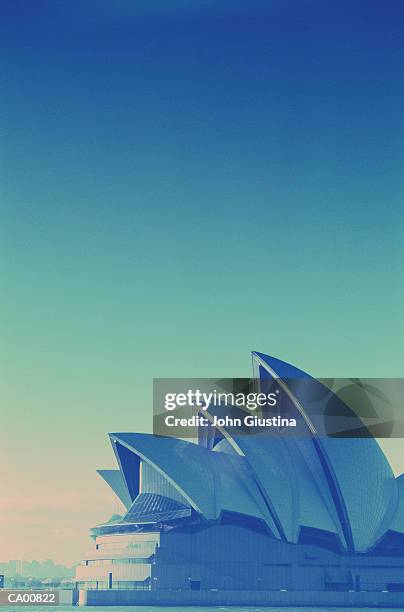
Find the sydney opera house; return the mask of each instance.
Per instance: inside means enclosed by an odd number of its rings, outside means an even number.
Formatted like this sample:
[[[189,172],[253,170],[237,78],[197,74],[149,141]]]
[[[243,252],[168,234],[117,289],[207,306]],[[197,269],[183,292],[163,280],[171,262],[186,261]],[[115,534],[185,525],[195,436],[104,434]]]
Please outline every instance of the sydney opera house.
[[[111,433],[110,437],[118,468],[99,472],[125,507],[124,514],[92,529],[94,549],[77,569],[76,579],[80,589],[109,589],[151,591],[248,592],[268,591],[353,592],[361,591],[387,593],[404,591],[404,475],[396,478],[377,441],[371,436],[328,436],[318,434],[318,426],[305,406],[304,394],[297,384],[289,393],[291,408],[298,412],[309,435],[293,436],[237,435],[237,431],[212,427],[198,435],[194,441],[136,433]],[[311,379],[308,375],[286,363],[259,353],[253,353],[254,377],[262,381],[301,379]]]

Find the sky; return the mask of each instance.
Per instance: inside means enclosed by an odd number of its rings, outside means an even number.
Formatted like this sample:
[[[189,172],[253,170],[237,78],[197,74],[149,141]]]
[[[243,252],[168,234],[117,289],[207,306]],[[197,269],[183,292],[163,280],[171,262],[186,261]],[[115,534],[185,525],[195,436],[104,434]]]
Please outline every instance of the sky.
[[[68,564],[77,562],[91,545],[87,530],[117,511],[113,497],[94,469],[115,467],[108,431],[151,431],[152,377],[231,377],[251,375],[251,350],[272,354],[318,376],[400,377],[403,372],[404,320],[403,246],[404,136],[404,5],[398,1],[315,1],[115,1],[3,0],[0,9],[0,171],[0,425],[0,559],[47,559]],[[385,446],[397,474],[404,471],[401,440]]]

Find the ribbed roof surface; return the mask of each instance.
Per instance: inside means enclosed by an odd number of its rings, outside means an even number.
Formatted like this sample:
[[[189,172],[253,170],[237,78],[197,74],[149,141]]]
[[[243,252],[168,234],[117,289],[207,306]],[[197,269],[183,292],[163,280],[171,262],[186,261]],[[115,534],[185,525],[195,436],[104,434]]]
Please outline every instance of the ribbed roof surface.
[[[145,493],[139,495],[133,503],[128,512],[123,518],[123,522],[135,523],[158,522],[165,520],[172,520],[176,518],[182,518],[191,514],[191,509],[172,499],[153,493]]]

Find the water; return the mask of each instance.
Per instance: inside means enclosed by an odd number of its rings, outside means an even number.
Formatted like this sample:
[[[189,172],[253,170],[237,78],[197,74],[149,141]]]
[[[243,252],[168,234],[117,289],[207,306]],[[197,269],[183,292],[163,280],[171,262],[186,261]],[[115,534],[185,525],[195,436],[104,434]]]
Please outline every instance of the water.
[[[275,607],[270,608],[249,607],[172,607],[150,606],[135,606],[95,607],[91,606],[85,607],[77,607],[62,605],[49,607],[43,606],[26,607],[26,606],[11,607],[1,606],[0,612],[37,612],[78,612],[81,610],[85,612],[128,612],[132,611],[147,612],[250,612],[342,612],[384,612],[403,612],[403,608],[340,608],[306,607],[302,608],[284,607],[279,608]]]

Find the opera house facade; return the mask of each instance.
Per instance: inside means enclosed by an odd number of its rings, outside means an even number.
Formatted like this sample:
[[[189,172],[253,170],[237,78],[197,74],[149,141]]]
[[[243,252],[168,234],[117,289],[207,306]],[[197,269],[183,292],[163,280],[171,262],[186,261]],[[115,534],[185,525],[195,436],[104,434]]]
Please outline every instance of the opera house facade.
[[[239,592],[244,591],[395,592],[404,591],[404,475],[396,478],[377,441],[369,436],[319,436],[298,385],[289,394],[292,406],[299,412],[310,435],[295,436],[237,435],[237,431],[212,427],[198,433],[196,441],[134,433],[111,433],[110,437],[118,468],[98,471],[127,509],[122,515],[92,529],[94,549],[77,569],[76,580],[80,589],[159,591]],[[253,353],[254,377],[263,381],[305,378],[309,376],[287,363],[259,353]]]

